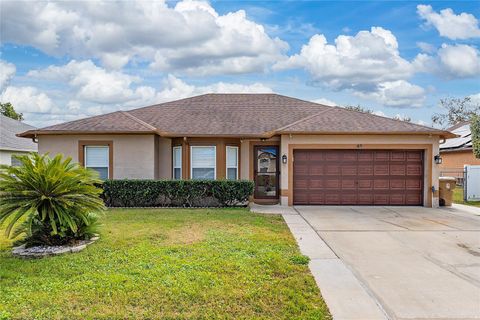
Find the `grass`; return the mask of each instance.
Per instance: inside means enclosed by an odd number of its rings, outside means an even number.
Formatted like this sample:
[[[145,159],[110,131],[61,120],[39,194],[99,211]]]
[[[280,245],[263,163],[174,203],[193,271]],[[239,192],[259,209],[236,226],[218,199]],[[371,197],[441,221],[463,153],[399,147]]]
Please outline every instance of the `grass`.
[[[109,211],[102,219],[103,225],[100,240],[79,253],[34,260],[24,260],[13,257],[10,252],[11,243],[0,234],[0,319],[332,319],[308,268],[308,259],[300,254],[295,242],[281,217],[252,214],[244,209],[116,209]]]
[[[453,191],[453,202],[459,204],[463,204],[478,207],[480,207],[480,201],[464,201],[463,196],[463,188],[457,186]]]

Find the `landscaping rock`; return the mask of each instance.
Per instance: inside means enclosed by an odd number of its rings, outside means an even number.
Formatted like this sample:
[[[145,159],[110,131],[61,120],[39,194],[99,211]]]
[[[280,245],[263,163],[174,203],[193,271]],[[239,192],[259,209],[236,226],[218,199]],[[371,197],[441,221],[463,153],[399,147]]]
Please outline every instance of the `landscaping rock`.
[[[12,254],[19,257],[26,258],[40,258],[68,253],[72,253],[79,252],[85,249],[89,245],[93,243],[100,238],[97,236],[92,238],[89,240],[84,240],[80,241],[74,245],[56,246],[38,246],[26,248],[25,245],[17,246],[12,249]]]

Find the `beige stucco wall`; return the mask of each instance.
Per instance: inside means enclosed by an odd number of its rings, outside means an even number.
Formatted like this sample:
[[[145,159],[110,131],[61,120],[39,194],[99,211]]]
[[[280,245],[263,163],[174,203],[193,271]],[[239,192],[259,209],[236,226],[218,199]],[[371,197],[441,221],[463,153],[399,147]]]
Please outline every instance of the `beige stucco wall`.
[[[438,193],[432,194],[430,187],[432,184],[437,191],[438,189],[439,166],[434,163],[433,156],[439,153],[439,136],[417,135],[282,135],[280,151],[280,157],[283,155],[289,155],[289,146],[301,144],[310,145],[320,144],[325,145],[330,145],[334,148],[339,145],[373,145],[378,144],[380,148],[385,148],[385,146],[402,148],[402,145],[431,145],[432,151],[432,155],[430,159],[432,167],[432,181],[427,181],[427,174],[425,174],[425,181],[424,205],[427,205],[427,199],[430,198],[434,207],[438,207]],[[281,164],[281,171],[280,188],[283,194],[288,193],[289,179],[289,164],[292,159],[288,159],[288,164]],[[281,198],[281,204],[288,205],[288,196],[284,195]],[[429,170],[429,165],[425,161],[425,173]],[[428,158],[427,151],[424,158]]]
[[[172,139],[159,137],[158,140],[158,179],[171,179],[172,177]]]
[[[78,162],[79,144],[79,140],[88,140],[113,141],[113,178],[118,179],[126,178],[137,179],[154,179],[155,175],[155,156],[154,135],[55,135],[42,135],[38,137],[38,151],[41,155],[47,152],[52,156],[60,153],[72,157],[73,160]]]
[[[11,165],[11,159],[12,155],[23,155],[28,154],[28,152],[14,151],[4,150],[0,150],[0,164],[9,165]]]

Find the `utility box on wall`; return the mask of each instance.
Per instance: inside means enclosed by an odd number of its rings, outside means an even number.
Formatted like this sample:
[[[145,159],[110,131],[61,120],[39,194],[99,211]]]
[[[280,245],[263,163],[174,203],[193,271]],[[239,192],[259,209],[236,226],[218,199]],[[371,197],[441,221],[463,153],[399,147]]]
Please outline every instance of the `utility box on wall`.
[[[480,201],[480,165],[465,165],[464,168],[465,179],[464,180],[464,201]]]

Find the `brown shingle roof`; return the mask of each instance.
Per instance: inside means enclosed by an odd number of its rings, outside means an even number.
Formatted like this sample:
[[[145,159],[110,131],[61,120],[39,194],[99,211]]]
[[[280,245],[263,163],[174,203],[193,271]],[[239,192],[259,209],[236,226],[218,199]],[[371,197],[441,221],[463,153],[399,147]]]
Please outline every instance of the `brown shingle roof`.
[[[346,109],[339,107],[332,107],[331,109],[318,113],[300,121],[279,129],[277,133],[326,133],[330,134],[359,133],[367,133],[371,134],[382,133],[394,134],[401,133],[436,133],[441,135],[446,133],[444,131],[408,122],[356,111]]]
[[[155,132],[163,136],[229,136],[252,137],[269,137],[277,133],[348,133],[414,133],[448,135],[448,132],[391,119],[324,105],[275,94],[208,94],[132,110],[126,112],[122,111],[65,123],[23,133],[21,136],[32,136],[36,134],[101,133],[140,133]]]
[[[31,136],[35,134],[51,134],[74,133],[152,133],[157,132],[155,128],[147,124],[123,111],[119,111],[111,113],[77,120],[50,126],[36,130],[30,130],[23,133],[19,136]]]

